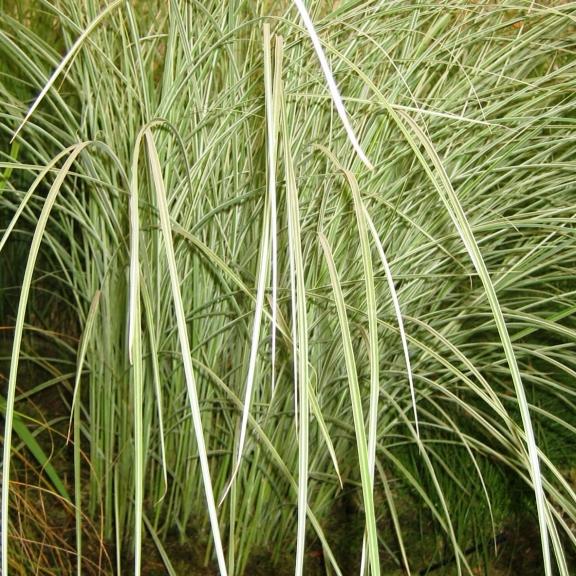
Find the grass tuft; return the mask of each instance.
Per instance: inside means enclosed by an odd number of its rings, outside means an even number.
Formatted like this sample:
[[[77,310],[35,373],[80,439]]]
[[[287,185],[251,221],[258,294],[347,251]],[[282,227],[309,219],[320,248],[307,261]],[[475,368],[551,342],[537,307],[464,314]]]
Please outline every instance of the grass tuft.
[[[0,407],[4,420],[2,475],[2,574],[37,573],[151,573],[155,561],[170,575],[197,569],[174,554],[177,547],[221,574],[239,575],[273,570],[299,574],[417,574],[436,569],[460,574],[515,573],[512,548],[518,522],[532,526],[537,574],[569,576],[576,546],[575,439],[574,206],[576,82],[575,5],[570,2],[342,2],[183,2],[30,0],[0,4]],[[61,533],[26,501],[46,493],[73,527]],[[46,524],[52,552],[37,553],[34,523]],[[19,478],[38,464],[43,472],[32,484]],[[36,402],[48,424],[26,416]]]

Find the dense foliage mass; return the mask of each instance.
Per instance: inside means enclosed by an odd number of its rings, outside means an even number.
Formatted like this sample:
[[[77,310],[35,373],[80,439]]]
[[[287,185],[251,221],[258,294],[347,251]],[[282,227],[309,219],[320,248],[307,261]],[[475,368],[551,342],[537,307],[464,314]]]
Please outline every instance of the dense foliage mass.
[[[195,0],[25,0],[2,7],[0,37],[0,309],[4,435],[2,518],[4,574],[142,573],[142,547],[163,564],[158,573],[191,573],[171,556],[173,540],[203,542],[205,557],[222,574],[256,573],[256,558],[265,555],[297,574],[414,573],[435,563],[468,575],[486,569],[505,527],[522,512],[535,524],[541,574],[569,574],[576,519],[576,404],[575,242],[576,4],[563,2],[390,1],[290,2]]]

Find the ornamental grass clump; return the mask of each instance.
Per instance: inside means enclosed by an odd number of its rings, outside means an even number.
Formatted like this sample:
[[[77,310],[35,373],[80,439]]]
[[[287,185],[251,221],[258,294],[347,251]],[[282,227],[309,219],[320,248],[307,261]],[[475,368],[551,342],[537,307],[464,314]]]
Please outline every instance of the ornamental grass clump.
[[[474,562],[489,562],[506,524],[520,506],[530,511],[537,527],[543,574],[568,576],[576,513],[573,477],[576,424],[574,280],[576,276],[575,225],[576,8],[567,2],[313,2],[31,0],[2,10],[0,37],[0,195],[2,322],[9,336],[2,410],[5,419],[2,506],[2,572],[7,575],[16,506],[10,472],[14,454],[32,448],[15,426],[28,401],[56,397],[67,409],[53,421],[70,445],[68,462],[56,464],[46,449],[33,453],[65,508],[73,514],[77,575],[93,569],[92,527],[108,545],[116,574],[143,573],[143,547],[152,542],[169,575],[179,571],[169,551],[173,538],[203,540],[207,559],[221,574],[242,575],[262,553],[298,574],[313,574],[319,553],[326,573],[415,574],[438,561],[465,575],[476,573]],[[343,501],[361,530],[345,559],[338,520]],[[24,381],[19,366],[40,366]],[[42,438],[37,420],[24,423]]]

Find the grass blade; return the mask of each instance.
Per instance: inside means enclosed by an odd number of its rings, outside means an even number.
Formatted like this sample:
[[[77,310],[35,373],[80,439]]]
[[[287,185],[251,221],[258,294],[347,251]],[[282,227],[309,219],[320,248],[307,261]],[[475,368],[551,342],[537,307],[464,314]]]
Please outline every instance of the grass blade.
[[[310,17],[303,0],[293,0],[299,12],[313,45],[333,101],[341,120],[349,140],[361,160],[369,170],[373,170],[373,166],[365,154],[357,138],[351,125],[339,90],[332,73],[321,43],[315,30],[314,25]]]
[[[368,545],[368,554],[370,562],[372,576],[380,576],[380,566],[372,482],[373,477],[370,470],[368,450],[362,404],[350,331],[341,285],[329,244],[324,234],[320,232],[319,237],[328,267],[337,310],[348,379],[353,415],[362,486],[362,490],[366,519],[366,526]]]
[[[535,435],[520,371],[503,313],[489,273],[469,223],[441,161],[429,139],[414,121],[406,114],[398,112],[417,139],[417,144],[408,136],[412,147],[421,164],[428,174],[448,211],[464,243],[476,270],[482,282],[506,356],[517,397],[526,439],[526,445],[529,461],[529,471],[535,494],[543,555],[546,576],[552,576],[552,569],[548,529],[555,530],[555,525],[548,522],[549,512],[542,482],[542,478]],[[436,174],[432,171],[419,149],[418,144],[423,145],[434,167]],[[406,135],[407,129],[403,128]]]
[[[122,0],[114,0],[97,16],[78,38],[55,70],[34,102],[12,137],[11,142],[15,140],[20,132],[24,127],[50,89],[63,71],[72,61],[77,53],[84,43],[87,38],[102,21],[116,8],[122,3]]]
[[[16,385],[25,318],[32,279],[40,247],[49,217],[61,187],[72,165],[81,152],[91,143],[85,142],[73,147],[62,167],[58,172],[45,201],[35,229],[22,282],[16,322],[14,330],[14,336],[6,401],[4,442],[3,443],[3,472],[1,514],[1,570],[2,574],[8,574],[8,515],[10,466]],[[49,168],[54,168],[54,161]]]
[[[166,257],[169,270],[171,287],[178,328],[178,333],[186,378],[187,387],[203,479],[205,492],[217,559],[221,575],[226,576],[227,572],[211,478],[202,425],[201,416],[190,352],[190,347],[180,287],[172,237],[172,231],[161,167],[152,135],[149,129],[146,134],[148,153],[154,184]]]

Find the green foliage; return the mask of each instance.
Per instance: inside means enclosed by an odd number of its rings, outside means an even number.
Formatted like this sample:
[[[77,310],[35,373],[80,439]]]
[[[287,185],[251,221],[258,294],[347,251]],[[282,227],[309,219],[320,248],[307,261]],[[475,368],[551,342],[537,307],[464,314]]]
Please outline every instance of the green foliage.
[[[360,526],[354,569],[368,574],[413,573],[451,555],[458,574],[475,574],[467,549],[477,545],[487,551],[517,507],[512,487],[522,486],[522,506],[531,509],[538,525],[545,574],[569,575],[568,550],[575,546],[576,498],[572,481],[575,442],[574,203],[576,92],[576,5],[563,2],[341,2],[181,1],[159,2],[45,0],[2,9],[0,37],[0,225],[0,292],[20,295],[0,307],[13,339],[5,397],[4,469],[8,476],[19,404],[52,391],[69,403],[67,430],[74,442],[73,481],[67,486],[38,443],[36,451],[57,491],[70,490],[74,504],[78,575],[90,565],[86,522],[101,522],[103,538],[115,549],[115,572],[141,574],[143,546],[152,541],[171,575],[180,564],[169,557],[172,536],[204,538],[221,574],[241,575],[259,553],[284,562],[289,551],[296,574],[313,574],[312,542],[319,543],[327,572],[348,574],[341,555],[340,501],[348,501]],[[39,364],[55,356],[76,364],[75,375],[53,369],[56,385],[26,387],[18,370],[24,351]],[[2,500],[3,572],[8,570],[10,483],[4,482]],[[47,350],[24,343],[37,327],[64,335]],[[416,535],[416,518],[425,518],[426,534]],[[418,537],[427,547],[417,554],[409,543]],[[6,275],[19,259],[19,273]]]

